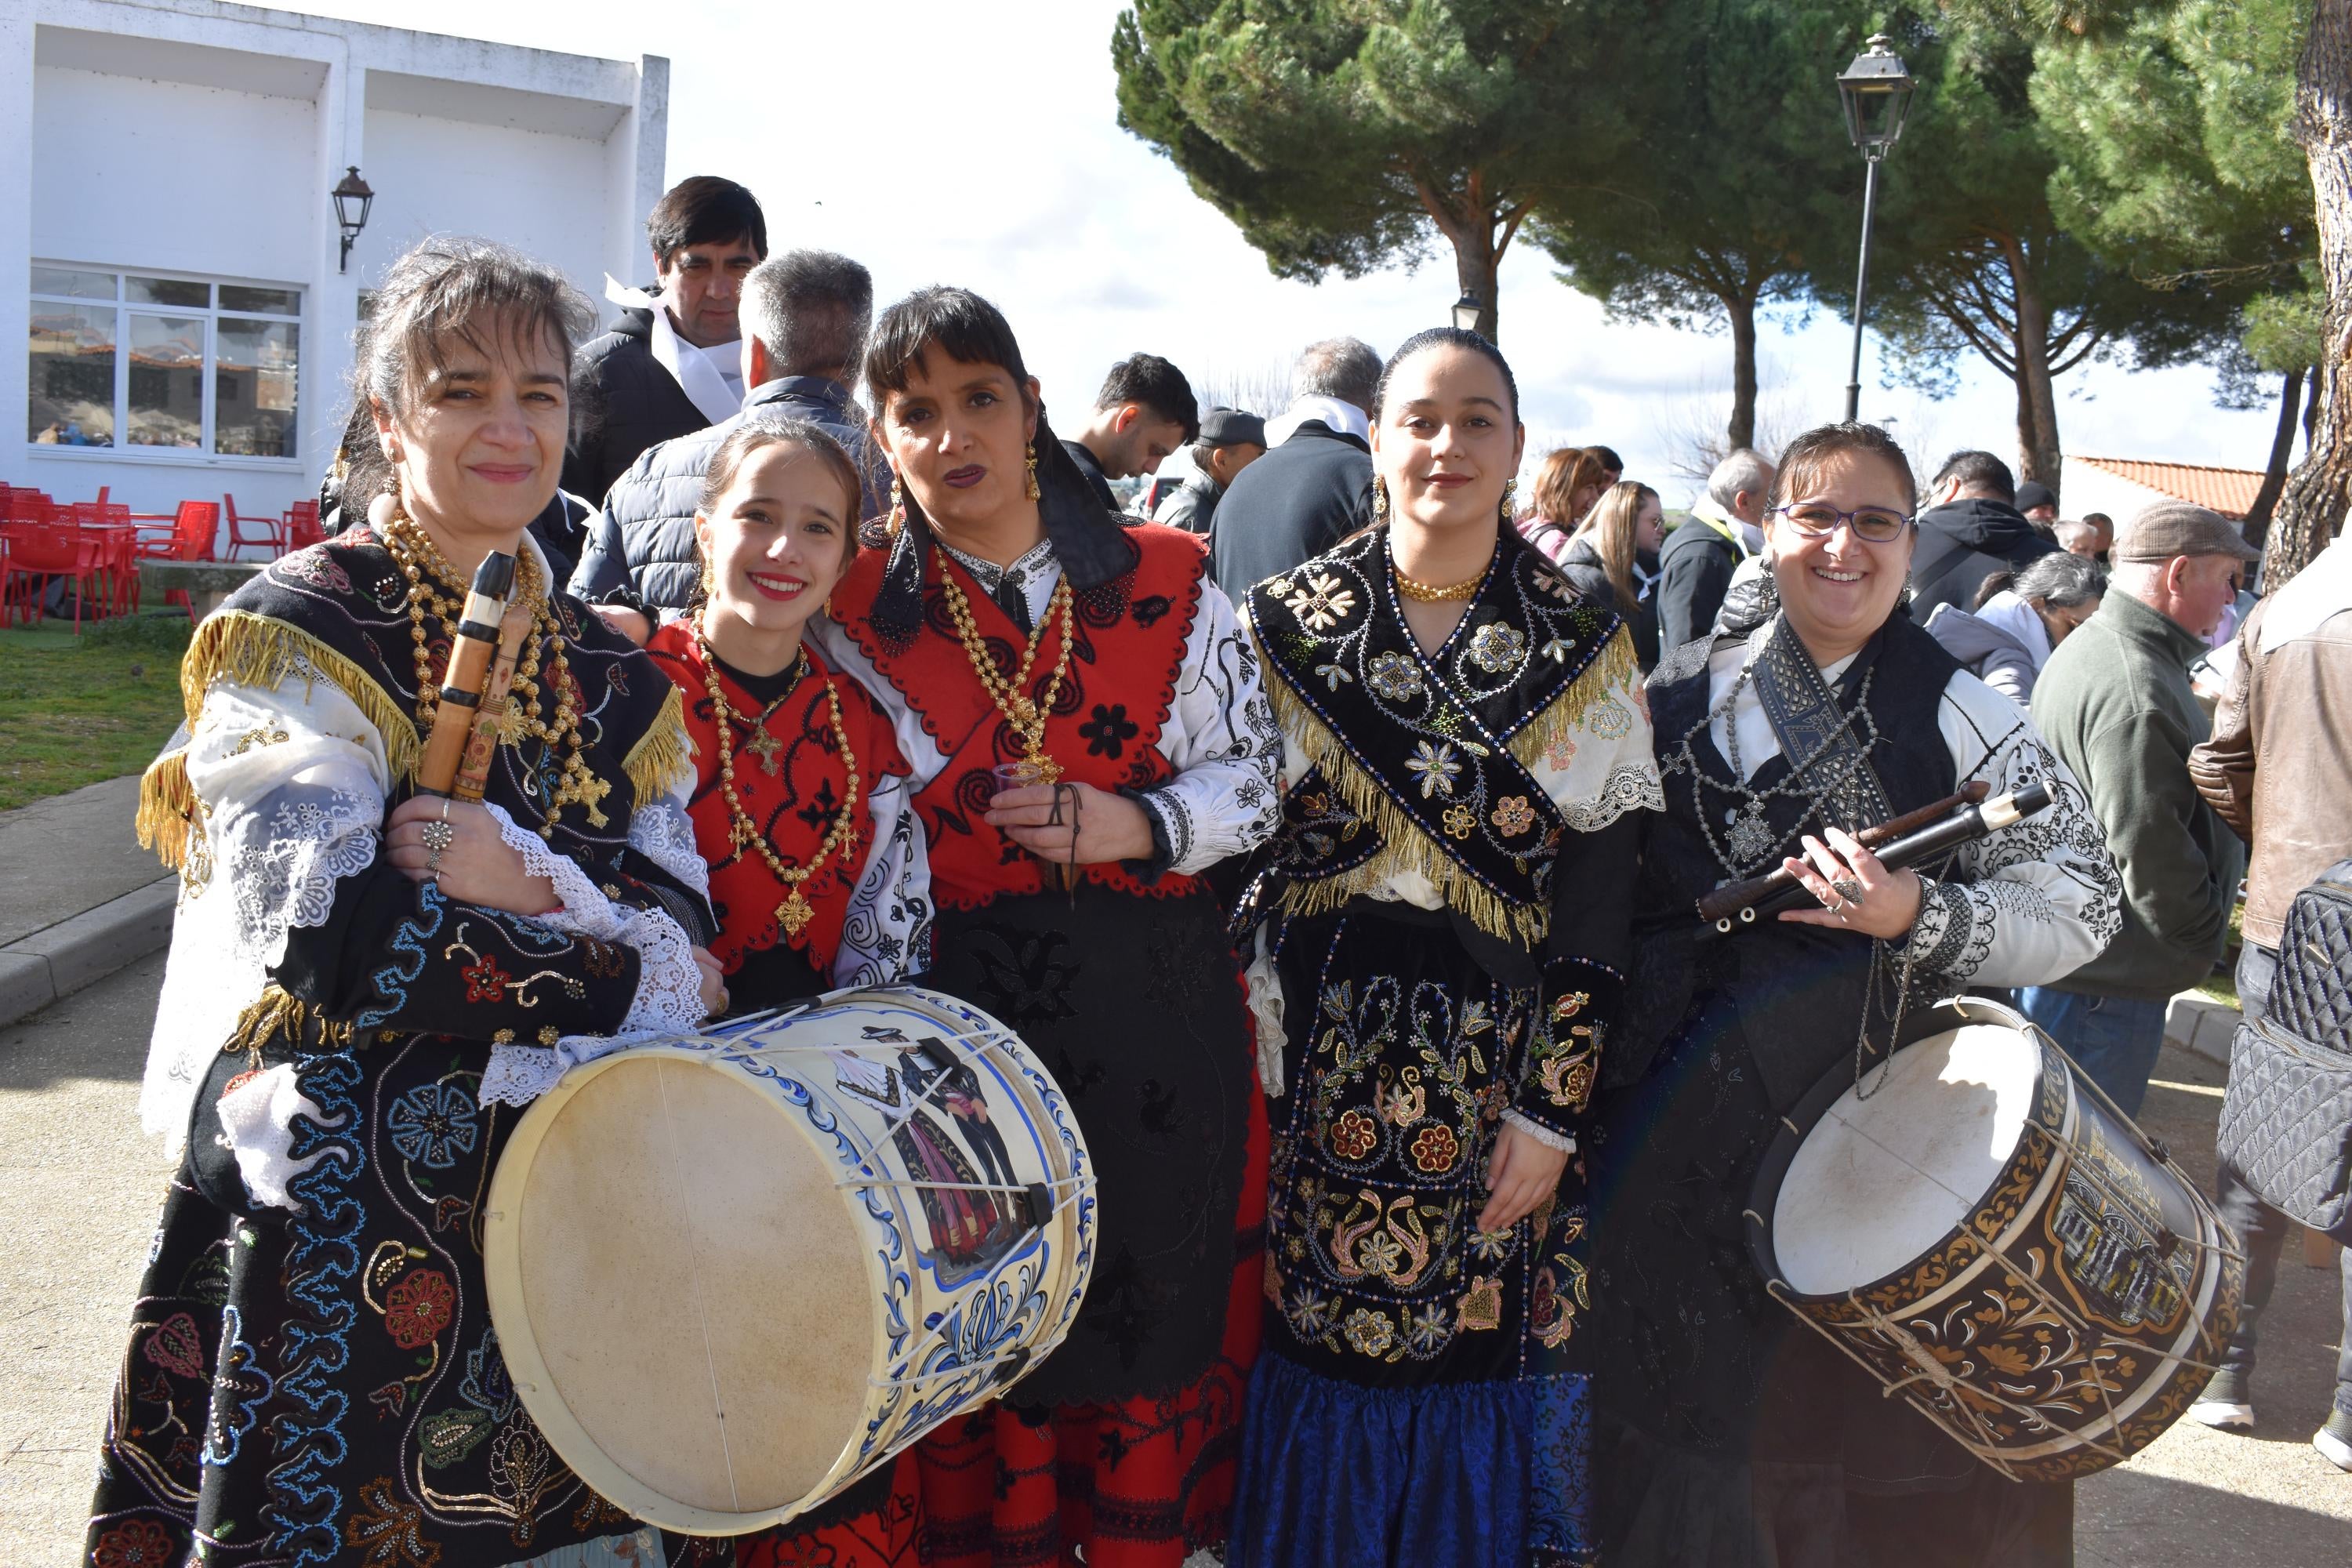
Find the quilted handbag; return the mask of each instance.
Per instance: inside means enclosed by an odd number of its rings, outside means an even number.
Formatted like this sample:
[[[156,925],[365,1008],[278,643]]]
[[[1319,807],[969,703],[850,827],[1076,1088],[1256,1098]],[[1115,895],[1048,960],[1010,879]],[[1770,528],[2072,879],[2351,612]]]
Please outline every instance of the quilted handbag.
[[[2340,862],[2294,899],[2284,924],[2267,1016],[2242,1023],[2233,1036],[2229,1079],[2217,1133],[2218,1152],[2263,1200],[2299,1223],[2352,1246],[2352,862]]]

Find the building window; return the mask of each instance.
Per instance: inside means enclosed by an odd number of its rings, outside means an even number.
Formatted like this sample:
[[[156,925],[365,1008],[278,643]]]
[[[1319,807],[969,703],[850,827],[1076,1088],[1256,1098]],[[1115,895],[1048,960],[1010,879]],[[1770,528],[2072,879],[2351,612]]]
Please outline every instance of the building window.
[[[298,454],[297,400],[302,296],[299,289],[92,269],[37,262],[32,268],[28,437],[35,445],[137,448],[209,455],[293,459]]]

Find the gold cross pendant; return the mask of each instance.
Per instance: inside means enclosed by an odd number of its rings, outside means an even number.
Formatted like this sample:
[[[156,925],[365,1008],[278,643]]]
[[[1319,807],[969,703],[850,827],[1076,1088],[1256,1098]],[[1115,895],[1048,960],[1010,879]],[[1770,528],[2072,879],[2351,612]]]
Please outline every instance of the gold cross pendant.
[[[804,898],[796,886],[776,909],[775,916],[787,939],[797,939],[814,917],[814,908]]]
[[[780,772],[779,759],[780,743],[773,734],[762,728],[746,744],[745,749],[754,755],[762,770],[772,777],[778,776]]]

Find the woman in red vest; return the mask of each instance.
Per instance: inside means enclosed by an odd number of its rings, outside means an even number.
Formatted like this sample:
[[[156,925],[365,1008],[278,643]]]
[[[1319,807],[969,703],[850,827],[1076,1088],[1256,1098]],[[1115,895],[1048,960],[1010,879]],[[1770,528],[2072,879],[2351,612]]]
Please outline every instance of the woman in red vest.
[[[1206,578],[1201,541],[1172,528],[1127,524],[1101,506],[1054,437],[1009,325],[985,300],[938,287],[900,300],[877,321],[865,367],[896,492],[887,531],[852,566],[821,634],[834,662],[887,695],[926,837],[938,917],[936,963],[924,980],[985,1008],[1022,1035],[1070,1100],[1097,1167],[1100,1227],[1090,1289],[1066,1343],[987,1412],[951,1423],[921,1446],[927,1561],[933,1564],[1061,1563],[1076,1547],[1093,1568],[1169,1568],[1224,1533],[1242,1388],[1255,1352],[1265,1134],[1244,998],[1218,901],[1200,873],[1265,839],[1275,825],[1280,739],[1234,608]]]
[[[895,982],[928,943],[929,878],[889,718],[856,683],[832,671],[803,637],[853,558],[861,490],[857,468],[832,436],[803,421],[756,416],[727,436],[711,456],[695,522],[703,574],[695,613],[660,626],[646,650],[681,691],[696,769],[689,808],[696,848],[708,865],[719,933],[710,949],[723,966],[731,1012],[755,1011],[841,986]],[[749,1568],[822,1562],[838,1568],[909,1568],[916,1562],[917,1468],[906,1455],[792,1524],[729,1543],[706,1543]],[[924,1191],[925,1207],[986,1204],[985,1194]],[[932,1214],[934,1232],[952,1228],[960,1215]]]

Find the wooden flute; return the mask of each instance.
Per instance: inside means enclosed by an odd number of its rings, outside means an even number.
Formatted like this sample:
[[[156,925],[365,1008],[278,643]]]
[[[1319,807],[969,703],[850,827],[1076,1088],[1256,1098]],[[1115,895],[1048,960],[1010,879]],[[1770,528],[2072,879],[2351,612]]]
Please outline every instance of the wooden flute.
[[[1780,866],[1762,876],[1717,888],[1696,901],[1696,911],[1702,920],[1726,934],[1737,924],[1750,923],[1790,902],[1803,890],[1796,877]],[[1855,837],[1864,847],[1874,851],[1983,804],[1990,793],[1988,782],[1971,780],[1950,796],[1858,832]],[[1891,867],[1901,868],[1883,854],[1880,858]],[[2006,823],[1989,826],[1985,830],[1991,831]]]
[[[530,625],[529,605],[508,607],[518,563],[515,555],[492,552],[479,563],[456,627],[433,725],[417,764],[417,793],[462,800],[479,800],[487,779],[488,766],[520,648]]]

